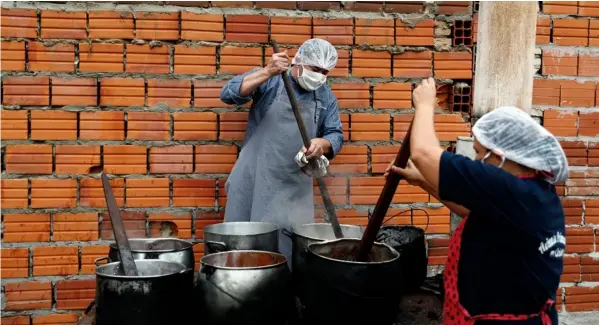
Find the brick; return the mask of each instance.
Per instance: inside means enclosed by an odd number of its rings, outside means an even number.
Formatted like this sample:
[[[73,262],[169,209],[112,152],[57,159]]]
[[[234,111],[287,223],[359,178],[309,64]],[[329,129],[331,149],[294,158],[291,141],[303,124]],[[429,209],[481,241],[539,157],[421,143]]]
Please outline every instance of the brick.
[[[454,107],[452,101],[454,96],[450,96],[450,92],[453,92],[453,86],[448,84],[442,84],[437,87],[437,104],[440,109],[445,110],[451,110],[449,109]]]
[[[6,154],[5,158],[6,170],[7,173],[16,174],[52,174],[52,145],[10,145],[6,147]]]
[[[79,136],[81,140],[125,140],[125,123],[124,112],[114,111],[95,111],[93,112],[80,112],[79,117]]]
[[[473,20],[455,20],[453,24],[453,45],[456,46],[462,45],[467,46],[472,46],[477,40],[478,19],[478,15],[474,15]]]
[[[91,167],[101,163],[100,152],[100,146],[70,145],[56,145],[55,154],[55,165],[56,163],[55,172],[58,174],[88,174]]]
[[[450,110],[453,112],[461,112],[471,114],[471,110],[473,99],[473,93],[472,88],[474,88],[469,85],[464,83],[454,84],[451,88],[451,97],[449,98]]]
[[[205,174],[226,174],[230,173],[237,159],[237,147],[233,145],[200,145],[195,147],[195,172]]]
[[[0,23],[0,35],[5,38],[10,37],[37,38],[37,11],[33,9],[2,8],[1,9],[1,14],[2,19]]]
[[[579,1],[578,4],[578,16],[597,17],[599,17],[599,6],[596,2],[592,1]]]
[[[354,82],[352,83],[335,83],[331,85],[331,89],[333,93],[337,98],[339,108],[366,108],[370,107],[370,85],[365,82]]]
[[[43,43],[37,42],[29,42],[28,47],[28,67],[29,71],[63,72],[75,72],[75,47],[71,44],[54,44],[56,45],[46,47]]]
[[[591,166],[599,166],[599,148],[596,143],[589,143],[588,148],[588,165]]]
[[[169,46],[165,45],[154,47],[152,47],[148,44],[139,45],[127,44],[126,48],[127,54],[126,72],[135,73],[158,74],[165,74],[169,73]]]
[[[593,251],[594,245],[594,237],[592,228],[566,228],[566,240],[567,244],[565,249],[566,253],[589,253]]]
[[[390,82],[386,83],[380,83],[374,86],[373,99],[373,107],[379,109],[410,109],[412,106],[412,84],[407,82]]]
[[[1,204],[4,209],[9,208],[26,208],[28,205],[28,179],[9,179],[3,178],[0,182],[0,200]]]
[[[585,203],[585,209],[584,213],[585,217],[584,218],[585,224],[599,224],[599,200],[595,199],[587,199]]]
[[[136,38],[148,40],[179,40],[179,12],[135,12]]]
[[[279,52],[283,52],[287,51],[287,53],[289,57],[289,61],[290,63],[293,58],[297,53],[298,49],[299,48],[293,48],[286,46],[279,46]],[[265,52],[264,59],[266,65],[269,63],[272,58],[273,52],[272,48],[270,46],[269,48],[265,48]],[[327,75],[330,76],[330,73]]]
[[[394,21],[391,19],[378,19],[356,18],[355,23],[355,43],[358,44],[383,45],[389,45],[391,46],[395,44],[394,35]]]
[[[18,316],[3,316],[1,319],[2,324],[7,325],[30,325],[30,315],[20,315]]]
[[[148,82],[148,106],[164,105],[165,104],[171,107],[190,107],[191,99],[191,84],[189,80],[170,80],[150,79]]]
[[[98,240],[98,235],[99,221],[97,212],[91,212],[89,213],[56,213],[53,217],[53,241],[91,241]]]
[[[556,136],[577,136],[577,130],[578,112],[570,112],[554,110],[545,110],[543,114],[543,126],[551,133]]]
[[[330,77],[348,77],[349,73],[349,52],[348,50],[340,49],[336,49],[338,56],[337,64],[336,64],[335,68],[328,73],[329,78]]]
[[[95,274],[96,265],[95,264],[95,259],[103,257],[108,256],[109,250],[109,245],[104,245],[96,246],[81,246],[81,274]],[[95,289],[93,292],[95,298]],[[88,281],[87,279],[83,281]],[[94,285],[95,287],[95,280]]]
[[[246,112],[225,112],[220,114],[220,133],[219,138],[222,140],[243,140],[244,138],[247,125],[248,113]]]
[[[212,6],[215,7],[238,8],[253,8],[253,2],[251,1],[211,1]]]
[[[223,222],[224,214],[223,212],[217,212],[213,211],[201,212],[199,211],[200,218],[196,219],[195,225],[196,233],[196,239],[203,239],[204,232],[203,229],[205,227],[214,224],[221,223]],[[194,249],[194,257],[196,251]],[[203,249],[200,253],[203,254]],[[202,245],[195,245],[198,246],[204,246]]]
[[[599,310],[599,285],[594,287],[566,287],[565,290],[566,294],[565,298],[566,306],[566,311],[571,312],[576,312],[595,311]]]
[[[209,108],[220,107],[227,106],[220,99],[220,94],[222,87],[226,84],[226,80],[194,80],[194,107],[205,108]]]
[[[566,52],[560,52],[556,50],[543,50],[542,55],[542,75],[553,75],[576,76],[578,73],[578,55]]]
[[[579,82],[575,80],[564,80],[561,82],[560,101],[560,106],[590,107],[595,106],[595,96],[596,82]]]
[[[599,20],[592,20],[590,21],[589,30],[589,46],[590,46],[594,47],[599,46]],[[597,12],[598,12],[597,16],[599,17],[599,8],[596,8]]]
[[[582,200],[576,199],[562,199],[561,201],[563,208],[566,220],[566,224],[582,224],[583,204]]]
[[[400,146],[371,146],[371,153],[372,157],[371,159],[372,173],[375,174],[380,173],[384,173],[389,164],[395,159],[400,148]]]
[[[571,171],[569,179],[565,183],[566,188],[566,192],[568,196],[592,196],[599,195],[599,172],[592,170],[587,170],[585,171]]]
[[[56,247],[46,246],[44,247],[36,247],[32,248],[33,262],[33,276],[72,275],[77,274],[79,266],[78,265],[78,246],[66,246]]]
[[[150,178],[148,179],[126,179],[126,203],[127,207],[154,207],[169,206],[169,178]]]
[[[227,178],[218,178],[217,181],[218,188],[217,193],[218,193],[217,202],[218,206],[222,208],[226,207],[227,199],[226,186]]]
[[[434,46],[434,25],[435,23],[433,19],[428,19],[416,22],[412,24],[411,22],[404,22],[400,19],[396,19],[395,36],[395,42],[397,45],[408,46]]]
[[[220,47],[220,64],[219,73],[240,74],[247,72],[254,68],[262,67],[263,55],[262,48],[247,48],[228,46]]]
[[[560,283],[567,282],[579,282],[581,277],[580,266],[580,256],[563,256],[563,271],[560,278]]]
[[[598,281],[599,277],[599,260],[593,257],[589,256],[581,256],[581,281],[590,281],[594,282]]]
[[[328,41],[334,45],[353,45],[353,18],[333,19],[329,19],[318,17],[314,17],[313,22],[313,38],[320,38]]]
[[[4,109],[0,115],[1,127],[0,125],[1,133],[0,139],[1,138],[4,140],[27,140],[28,136],[28,110],[8,110]]]
[[[372,12],[383,12],[384,1],[344,1],[344,11],[351,11]]]
[[[256,1],[256,8],[268,8],[285,9],[292,10],[296,9],[296,3],[292,1]]]
[[[146,217],[145,212],[141,211],[121,211],[121,217],[123,220],[123,224],[128,238],[142,238],[146,237],[146,229],[145,231],[146,223]],[[107,212],[103,212],[101,216],[102,216],[102,220],[100,224],[100,235],[101,239],[106,240],[114,240],[114,234],[110,218]]]
[[[31,113],[31,140],[73,140],[77,139],[77,112],[58,111],[32,110]]]
[[[73,105],[82,106],[97,106],[97,80],[94,78],[65,78],[51,77],[52,85],[52,91],[51,106],[69,106]]]
[[[175,45],[174,60],[174,73],[179,74],[200,74],[211,75],[216,74],[216,46],[189,47],[184,45]]]
[[[599,113],[589,113],[581,112],[578,127],[579,127],[578,136],[589,136],[594,137],[599,135]]]
[[[384,12],[394,13],[392,12],[399,13],[419,13],[423,12],[424,8],[424,1],[403,1],[399,2],[385,2]]]
[[[599,76],[599,54],[584,55],[580,54],[578,61],[578,76],[589,77],[594,77]]]
[[[156,147],[151,147],[149,152],[150,154],[150,173],[157,174],[164,174],[193,173],[193,146],[189,145],[178,145],[180,146]]]
[[[48,309],[52,307],[52,283],[48,281],[28,281],[26,282],[17,282],[4,284],[5,288],[5,311],[33,310],[38,309]]]
[[[432,67],[433,63],[432,58],[432,52],[428,51],[422,52],[406,52],[399,54],[394,54],[393,59],[393,77],[403,77],[424,78],[432,76]]]
[[[568,160],[568,164],[572,166],[586,166],[588,162],[588,151],[587,146],[584,142],[580,141],[560,141],[560,145],[561,145],[566,155]]]
[[[464,122],[461,114],[457,113],[455,114],[436,114],[434,117],[436,135],[440,141],[450,141],[455,142],[459,136],[470,136],[471,132],[470,123]],[[394,133],[393,140],[403,140],[409,124],[412,119],[412,115],[407,115],[398,115],[394,116]]]
[[[438,14],[450,14],[467,13],[465,14],[471,13],[471,7],[472,1],[438,1]]]
[[[29,271],[29,252],[27,248],[1,248],[1,261],[3,266],[0,270],[2,278],[27,278]],[[8,295],[8,288],[6,288],[6,292]],[[8,308],[8,303],[6,307]]]
[[[308,39],[312,38],[312,17],[279,17],[273,16],[270,18],[271,22],[271,38],[275,40],[280,44],[301,44]],[[292,2],[283,2],[287,4]]]
[[[373,141],[377,140],[386,141],[390,140],[390,114],[378,114],[356,113],[351,115],[351,133],[350,137],[351,141]]]
[[[95,299],[96,289],[96,281],[92,279],[86,279],[82,280],[61,280],[56,282],[56,309],[61,310],[82,310],[87,308],[91,301]],[[92,246],[83,246],[82,250],[90,247]]]
[[[90,45],[90,43],[79,43],[79,70],[82,72],[124,72],[124,44],[114,44],[94,43]]]
[[[573,15],[577,14],[578,9],[576,1],[543,1],[542,6],[542,12],[546,14],[562,14]]]
[[[127,139],[136,140],[148,140],[165,141],[170,139],[170,114],[166,112],[145,112],[129,111],[127,121]]]
[[[533,84],[533,105],[541,105],[560,106],[560,98],[561,82],[560,80],[542,79],[534,79]]]
[[[166,212],[161,212],[157,213],[149,213],[149,223],[150,237],[173,237],[186,239],[191,238],[192,229],[191,228],[191,212],[172,213]]]
[[[25,42],[19,41],[2,41],[2,45],[1,45],[3,53],[2,57],[0,58],[0,62],[3,71],[25,71]]]
[[[368,223],[368,211],[352,209],[336,209],[336,213],[339,220],[341,224],[345,224],[361,226],[366,226]],[[324,222],[325,210],[321,208],[317,208],[319,209],[315,209],[315,221],[320,223]]]
[[[339,1],[300,1],[299,4],[299,9],[302,10],[308,10],[329,11],[333,11],[340,10],[341,8],[341,2]]]
[[[344,141],[349,141],[350,135],[350,126],[349,128],[350,123],[350,119],[349,114],[345,113],[340,113],[339,116],[342,124],[342,128],[344,135]]]
[[[31,179],[31,208],[73,208],[76,206],[77,190],[76,180],[72,179]]]
[[[3,97],[2,102],[4,105],[39,106],[49,105],[49,99],[50,89],[48,76],[22,76],[20,77],[8,77],[3,80]],[[3,110],[4,115],[6,111]]]
[[[71,313],[65,314],[62,313],[58,314],[54,314],[32,315],[32,325],[77,325],[79,317],[77,314]]]
[[[80,207],[97,208],[103,208],[107,207],[104,192],[103,185],[101,179],[91,178],[81,178],[79,181],[79,188],[80,196],[79,201]],[[111,178],[109,182],[118,207],[124,207],[124,178]]]
[[[104,172],[111,174],[145,174],[147,170],[146,160],[147,150],[145,146],[133,145],[105,145],[103,154],[104,156]]]
[[[589,36],[589,20],[561,19],[554,19],[553,24],[553,43],[562,46],[588,46]]]
[[[434,238],[428,240],[428,265],[445,265],[447,258],[448,252],[449,238]]]
[[[67,11],[41,10],[41,38],[48,39],[84,39],[87,35],[87,15],[85,11]]]
[[[173,206],[180,207],[215,207],[216,197],[216,181],[213,179],[173,179]]]
[[[131,12],[121,11],[88,11],[89,21],[89,37],[93,39],[134,39],[134,28],[133,15]]]
[[[3,241],[7,243],[12,242],[48,242],[50,239],[50,214],[38,213],[36,214],[4,214],[3,217],[4,222]]]
[[[350,177],[349,202],[351,204],[376,204],[385,182],[384,177]],[[429,195],[423,190],[415,186],[411,186],[404,181],[401,181],[396,192],[393,197],[392,203],[429,202]]]
[[[472,79],[472,53],[466,52],[434,52],[434,72],[435,78],[450,79]]]
[[[371,51],[353,50],[352,55],[352,75],[356,77],[391,77],[391,54],[388,52],[377,52]]]
[[[338,174],[345,174],[368,173],[368,168],[367,162],[368,158],[367,151],[367,146],[359,145],[345,145],[335,158],[335,159],[330,162],[329,173]]]
[[[199,14],[182,11],[181,14],[181,38],[185,40],[207,41],[222,42],[224,39],[224,16],[221,14]]]
[[[333,204],[340,205],[345,205],[347,202],[347,179],[343,177],[324,177],[325,184],[329,193],[330,198]],[[315,179],[313,182],[313,197],[315,205],[323,205],[323,201],[321,193],[318,185]]]
[[[100,106],[143,106],[145,102],[145,81],[142,79],[116,78],[105,78],[100,80]]]
[[[225,31],[226,29],[225,37],[227,41],[238,42],[245,42],[266,43],[269,41],[268,28],[268,17],[263,15],[226,15],[226,24]]]
[[[551,33],[551,18],[549,18],[539,17],[538,19],[537,17],[536,32],[536,43],[537,45],[544,44],[548,44],[550,43]]]
[[[175,112],[173,116],[174,118],[174,140],[217,140],[217,115],[213,112]]]

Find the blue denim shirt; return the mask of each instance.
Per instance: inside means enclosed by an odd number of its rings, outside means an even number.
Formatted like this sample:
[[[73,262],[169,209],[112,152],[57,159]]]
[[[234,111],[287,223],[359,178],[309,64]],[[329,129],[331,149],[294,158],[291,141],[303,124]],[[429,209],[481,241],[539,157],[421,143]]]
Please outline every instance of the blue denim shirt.
[[[342,148],[344,137],[339,113],[337,100],[330,89],[326,84],[313,91],[307,91],[302,88],[296,83],[295,79],[289,76],[296,97],[298,101],[316,101],[316,108],[315,117],[318,128],[317,131],[317,137],[327,139],[331,144],[332,152],[327,158],[331,159],[335,157]],[[243,105],[254,99],[249,112],[248,121],[244,143],[245,145],[270,108],[277,93],[278,85],[284,86],[279,82],[283,75],[278,75],[270,78],[256,89],[253,94],[247,97],[240,96],[240,89],[243,78],[247,75],[260,69],[259,67],[241,75],[236,76],[227,82],[221,91],[220,99],[225,103],[231,105]]]

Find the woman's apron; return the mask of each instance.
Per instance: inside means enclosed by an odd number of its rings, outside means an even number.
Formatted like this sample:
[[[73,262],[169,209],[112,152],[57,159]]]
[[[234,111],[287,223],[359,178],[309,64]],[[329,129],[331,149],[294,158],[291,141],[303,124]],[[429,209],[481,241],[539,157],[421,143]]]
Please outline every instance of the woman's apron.
[[[291,230],[292,226],[314,222],[313,179],[302,172],[293,158],[304,145],[281,75],[276,96],[266,114],[242,149],[233,169],[225,185],[227,195],[224,222],[242,221],[269,222],[277,224],[281,229],[279,236],[279,250],[287,259],[291,268],[292,245],[291,238],[282,233],[283,229]],[[313,138],[316,134],[316,121],[315,116],[316,100],[304,101],[298,99],[301,114],[309,137]]]
[[[462,235],[468,217],[465,217],[452,235],[450,241],[448,259],[444,273],[444,285],[445,293],[443,313],[444,325],[474,325],[477,320],[502,320],[506,321],[513,320],[527,320],[534,317],[541,317],[542,325],[552,325],[552,321],[548,312],[555,302],[551,299],[548,299],[542,309],[538,313],[527,315],[501,314],[486,314],[473,316],[459,303],[458,280],[458,269],[460,256]],[[533,178],[537,175],[532,176],[519,176],[519,178]]]

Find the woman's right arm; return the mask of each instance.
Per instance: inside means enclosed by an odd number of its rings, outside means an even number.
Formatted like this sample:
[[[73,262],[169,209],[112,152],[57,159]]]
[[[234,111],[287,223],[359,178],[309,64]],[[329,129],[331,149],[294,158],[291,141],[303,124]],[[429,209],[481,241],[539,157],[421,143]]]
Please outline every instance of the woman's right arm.
[[[470,210],[456,203],[448,201],[441,200],[438,192],[427,182],[423,181],[419,186],[439,201],[446,206],[453,212],[463,218],[468,216],[470,214]]]

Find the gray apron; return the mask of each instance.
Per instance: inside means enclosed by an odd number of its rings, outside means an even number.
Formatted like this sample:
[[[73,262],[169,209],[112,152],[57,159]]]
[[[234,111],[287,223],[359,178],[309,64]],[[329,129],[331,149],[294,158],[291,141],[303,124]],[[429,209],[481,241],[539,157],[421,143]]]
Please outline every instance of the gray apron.
[[[227,197],[224,222],[244,221],[271,222],[277,224],[281,229],[279,236],[279,250],[287,259],[289,267],[291,267],[292,245],[291,238],[283,233],[283,229],[291,230],[292,226],[314,222],[313,179],[302,172],[294,158],[303,145],[301,136],[281,75],[276,96],[266,114],[248,141],[243,147],[225,186]],[[317,132],[315,119],[316,101],[302,101],[298,99],[301,114],[309,137],[313,138]]]

